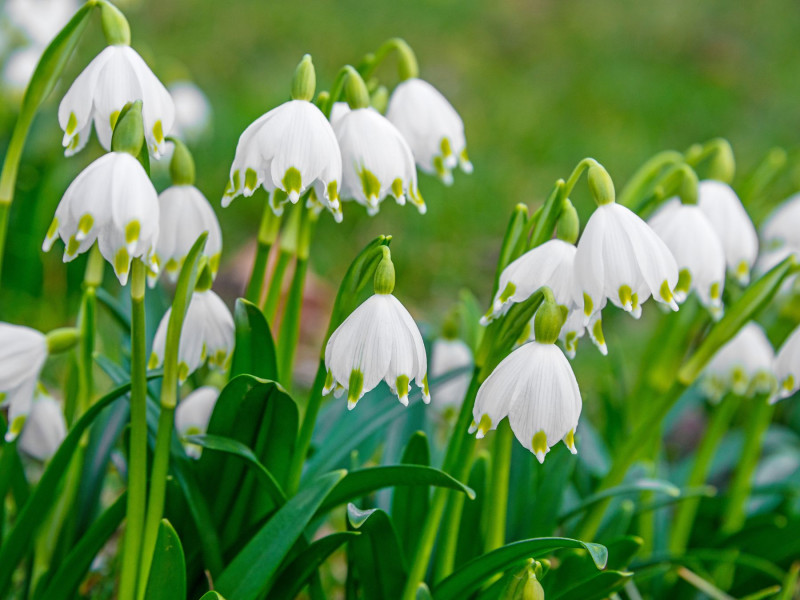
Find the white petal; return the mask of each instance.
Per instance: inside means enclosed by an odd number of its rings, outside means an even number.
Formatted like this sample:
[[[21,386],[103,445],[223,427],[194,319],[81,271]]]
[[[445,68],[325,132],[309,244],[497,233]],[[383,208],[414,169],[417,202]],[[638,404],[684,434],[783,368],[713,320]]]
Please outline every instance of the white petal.
[[[19,448],[28,455],[40,461],[47,461],[54,455],[67,433],[66,424],[60,404],[51,397],[43,395],[35,395],[31,411],[26,421],[18,442]]]

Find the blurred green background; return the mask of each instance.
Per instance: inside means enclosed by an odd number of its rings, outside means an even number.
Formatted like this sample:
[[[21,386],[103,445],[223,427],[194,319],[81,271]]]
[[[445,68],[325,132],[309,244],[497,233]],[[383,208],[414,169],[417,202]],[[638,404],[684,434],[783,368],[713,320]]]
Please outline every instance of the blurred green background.
[[[422,77],[434,83],[462,114],[475,171],[471,176],[457,173],[454,186],[447,188],[431,177],[422,176],[420,186],[429,208],[427,216],[386,201],[378,217],[368,218],[360,206],[347,204],[344,223],[336,225],[327,213],[320,220],[312,253],[312,271],[335,286],[351,258],[374,234],[393,233],[399,295],[422,318],[437,323],[464,286],[487,302],[498,246],[511,209],[516,203],[539,204],[558,177],[565,177],[583,156],[593,156],[607,167],[619,188],[638,165],[655,152],[723,135],[732,141],[741,170],[751,169],[771,146],[794,147],[800,126],[797,32],[800,28],[800,4],[794,0],[765,0],[755,3],[725,0],[513,1],[454,0],[385,2],[361,0],[264,1],[260,0],[144,0],[121,4],[132,25],[133,43],[165,82],[189,77],[206,92],[214,109],[212,132],[192,147],[198,166],[198,185],[218,211],[225,235],[224,271],[246,276],[251,256],[243,247],[254,239],[264,196],[237,200],[224,211],[218,206],[239,135],[251,121],[287,98],[293,69],[304,52],[313,54],[320,90],[329,87],[340,65],[355,62],[390,36],[403,36],[417,52]],[[102,151],[96,141],[75,158],[63,159],[55,107],[73,78],[103,46],[98,19],[89,28],[63,80],[36,121],[21,172],[0,296],[0,318],[51,326],[74,313],[74,303],[63,308],[63,290],[78,291],[83,261],[65,271],[60,264],[60,245],[48,256],[38,249],[58,201],[72,178]],[[0,108],[0,149],[6,146],[17,106],[8,95]],[[584,219],[592,208],[588,194],[579,188],[574,199]],[[396,82],[394,61],[390,60],[377,73],[389,87]],[[222,278],[228,300],[238,293],[239,278]],[[28,302],[43,295],[53,303]],[[160,189],[168,184],[161,172]]]

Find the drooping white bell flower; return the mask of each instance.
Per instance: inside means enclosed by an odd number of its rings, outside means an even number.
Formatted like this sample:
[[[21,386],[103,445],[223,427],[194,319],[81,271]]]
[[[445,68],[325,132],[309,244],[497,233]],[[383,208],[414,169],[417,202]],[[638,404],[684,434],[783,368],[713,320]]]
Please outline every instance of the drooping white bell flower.
[[[790,335],[783,344],[777,354],[775,361],[775,373],[779,388],[776,400],[788,397],[800,389],[800,327],[797,327]]]
[[[232,356],[234,344],[234,322],[231,313],[219,296],[209,289],[194,292],[188,307],[180,337],[178,353],[178,374],[181,384],[206,361],[212,366],[221,370],[226,369]],[[171,307],[164,315],[155,334],[148,368],[155,368],[163,364],[169,319],[171,314]]]
[[[785,201],[773,211],[761,227],[761,237],[764,244],[768,249],[777,249],[786,247],[795,253],[800,253],[800,193],[792,196]]]
[[[496,429],[502,419],[507,416],[512,430],[521,444],[536,455],[541,464],[552,446],[562,439],[573,454],[577,452],[574,442],[574,434],[580,416],[582,405],[579,387],[569,362],[564,354],[554,343],[558,336],[561,325],[561,312],[554,302],[542,306],[538,312],[535,327],[537,341],[528,342],[515,350],[500,363],[481,386],[478,392],[473,410],[473,421],[468,431],[481,438],[490,430]]]
[[[216,214],[205,196],[194,185],[176,185],[166,189],[158,196],[159,208],[159,235],[154,258],[155,262],[163,268],[172,282],[176,281],[181,267],[186,256],[202,232],[209,232],[203,254],[208,257],[208,262],[212,275],[216,274],[219,264],[222,248],[222,234]],[[151,277],[151,283],[155,283],[156,277]]]
[[[463,121],[456,111],[444,96],[432,84],[417,78],[409,78],[397,85],[391,96],[387,110],[387,118],[396,126],[408,143],[419,168],[428,173],[434,173],[448,185],[452,183],[452,171],[458,164],[465,173],[472,173],[472,166],[467,154]]]
[[[775,376],[773,366],[775,356],[774,351],[762,328],[755,323],[749,322],[716,353],[703,371],[701,387],[705,394],[713,401],[718,401],[729,391],[740,396],[751,396],[757,393],[772,393],[775,389]]]
[[[55,453],[67,434],[66,422],[59,402],[47,395],[37,393],[33,401],[32,408],[18,441],[19,448],[26,454],[42,462],[49,460]]]
[[[11,24],[22,31],[37,48],[44,49],[67,23],[80,6],[76,0],[7,0],[4,7],[4,12]]]
[[[402,404],[408,405],[408,395],[412,381],[422,389],[423,402],[430,403],[427,373],[427,357],[422,337],[412,317],[392,293],[394,286],[394,268],[389,258],[384,257],[376,270],[374,287],[375,293],[352,312],[333,333],[327,343],[325,351],[325,364],[328,372],[323,392],[324,396],[332,391],[338,394],[348,391],[348,409],[352,410],[363,395],[371,390],[384,380]]]
[[[391,122],[372,107],[353,109],[335,121],[334,129],[341,150],[343,167],[342,198],[353,199],[366,207],[369,215],[377,214],[380,202],[388,195],[393,196],[398,204],[404,205],[407,197],[424,215],[426,207],[417,187],[417,175],[412,152],[403,136]]]
[[[31,328],[4,323],[0,323],[0,398],[3,406],[8,406],[8,429],[5,436],[7,442],[13,441],[22,430],[27,418],[31,411],[34,395],[41,370],[48,355],[48,343],[45,335]]]
[[[159,228],[159,206],[157,193],[140,162],[127,152],[110,152],[91,163],[69,186],[61,200],[42,246],[44,251],[49,251],[58,236],[65,244],[64,262],[68,262],[88,250],[96,240],[102,255],[112,265],[121,284],[126,285],[132,259],[138,257],[155,273],[158,269],[153,259]]]
[[[69,156],[79,151],[87,144],[93,122],[100,143],[107,150],[111,149],[112,132],[120,112],[127,103],[141,100],[145,135],[148,147],[157,159],[164,151],[165,136],[171,132],[175,118],[175,106],[170,94],[135,50],[125,44],[107,46],[83,71],[68,90],[59,107],[58,116],[60,126],[65,133],[63,140],[65,154]]]
[[[703,180],[698,185],[698,205],[708,218],[721,241],[725,252],[727,269],[741,284],[746,285],[749,280],[750,271],[756,260],[758,253],[758,238],[755,227],[740,200],[732,188],[724,183],[712,180]]]
[[[224,207],[240,195],[250,197],[260,185],[270,194],[273,209],[277,214],[281,214],[284,200],[296,203],[307,189],[314,187],[319,200],[331,211],[337,221],[341,221],[341,208],[339,200],[339,192],[342,175],[342,159],[338,143],[331,125],[317,106],[307,100],[291,100],[268,112],[250,125],[240,136],[230,174],[230,180],[222,201]]]
[[[654,299],[678,310],[673,291],[678,282],[678,269],[675,259],[663,241],[643,220],[630,210],[612,201],[598,206],[590,218],[579,241],[574,261],[575,269],[575,302],[579,305],[582,298],[586,319],[604,306],[606,299],[638,318],[641,313],[641,305],[652,295]]]
[[[196,389],[178,404],[175,413],[175,429],[181,439],[192,435],[205,434],[216,403],[220,393],[218,389],[208,386],[204,386]],[[196,444],[184,442],[184,447],[188,456],[198,459],[202,452],[202,448]]]
[[[42,49],[36,46],[31,46],[17,50],[10,54],[6,60],[3,68],[2,75],[5,90],[15,99],[21,100],[29,82],[41,57]]]
[[[673,292],[677,302],[683,302],[692,289],[696,292],[702,304],[707,307],[715,317],[720,317],[723,309],[722,300],[722,292],[724,287],[726,267],[725,252],[720,239],[703,211],[696,205],[682,204],[677,197],[666,202],[647,222],[665,243],[675,258],[679,271],[679,281]]]
[[[337,122],[343,117],[348,114],[351,110],[347,102],[340,101],[334,103],[331,109],[329,120],[335,131]]]
[[[595,311],[590,317],[588,323],[586,323],[584,313],[579,307],[570,311],[559,335],[559,340],[562,344],[566,355],[569,359],[574,359],[576,355],[578,342],[584,335],[588,331],[590,339],[598,349],[602,355],[606,356],[608,353],[608,349],[602,328],[602,311]],[[535,339],[534,331],[531,327],[531,339]]]
[[[191,81],[181,80],[169,84],[168,89],[173,99],[175,106],[175,120],[174,129],[176,134],[190,141],[195,141],[201,138],[210,128],[212,111],[211,105],[208,99],[201,89]]]
[[[459,339],[438,338],[432,343],[431,360],[431,376],[435,379],[460,369],[464,369],[473,365],[473,359],[472,352],[467,344]],[[450,409],[458,409],[465,398],[471,378],[469,371],[455,376],[436,386],[436,408],[442,411]]]

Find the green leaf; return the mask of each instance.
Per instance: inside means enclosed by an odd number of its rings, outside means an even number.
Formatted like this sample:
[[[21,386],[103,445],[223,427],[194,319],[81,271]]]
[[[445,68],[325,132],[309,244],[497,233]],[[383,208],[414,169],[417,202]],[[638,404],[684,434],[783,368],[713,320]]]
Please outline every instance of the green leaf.
[[[643,543],[642,537],[634,536],[625,536],[606,544],[608,552],[608,559],[606,568],[610,570],[623,570],[628,566],[640,549]]]
[[[416,465],[392,465],[374,467],[351,471],[334,487],[317,512],[322,514],[334,507],[386,487],[430,485],[458,490],[466,494],[472,500],[475,492],[448,474],[436,468]]]
[[[357,532],[347,531],[332,534],[315,541],[297,555],[279,575],[269,593],[270,600],[292,600],[298,595],[309,579],[326,559],[346,542],[361,534]]]
[[[392,499],[391,512],[392,518],[397,528],[405,556],[410,557],[415,550],[421,533],[421,526],[427,514],[430,501],[429,486],[406,486],[398,487],[394,492]],[[427,438],[424,432],[418,431],[411,436],[401,459],[401,463],[425,466],[430,466],[430,452]]]
[[[566,589],[560,589],[549,591],[546,596],[548,600],[602,600],[619,590],[633,577],[633,573],[617,571],[602,571]]]
[[[209,591],[200,598],[200,600],[225,600],[225,598],[217,592],[215,591]]]
[[[278,380],[278,371],[274,341],[268,324],[265,317],[258,307],[245,299],[240,298],[236,300],[234,313],[235,329],[235,347],[232,359],[230,379],[238,375],[248,374],[268,380]]]
[[[641,479],[631,483],[618,486],[590,495],[581,501],[577,506],[566,512],[561,514],[558,518],[558,522],[562,523],[579,514],[596,504],[606,499],[618,496],[647,491],[660,493],[675,498],[680,497],[681,490],[673,484],[666,481],[651,479]]]
[[[346,471],[335,471],[321,477],[288,501],[255,535],[250,541],[234,558],[218,579],[215,585],[225,596],[234,600],[255,600],[266,595],[284,558],[301,535],[323,501],[340,480],[345,476]]]
[[[587,550],[598,569],[604,568],[607,560],[607,551],[604,546],[566,538],[536,538],[512,543],[492,551],[468,562],[433,588],[433,593],[436,600],[447,600],[464,598],[477,589],[487,580],[496,574],[520,564],[529,558],[538,558],[543,557],[558,549],[567,548],[581,548]]]
[[[35,598],[49,600],[67,600],[75,597],[75,592],[88,571],[95,558],[109,539],[113,536],[125,516],[126,496],[124,492],[85,532],[60,564],[50,567],[56,570],[48,582],[47,587],[37,591]]]
[[[490,455],[486,452],[481,452],[473,463],[468,481],[469,486],[477,492],[475,501],[464,504],[461,515],[459,532],[470,532],[469,535],[458,535],[454,565],[457,567],[481,554],[485,543],[485,528],[482,524],[482,516],[486,508],[486,500],[488,496],[490,465]]]
[[[352,504],[348,504],[347,513],[349,524],[363,534],[350,542],[350,556],[353,561],[365,600],[395,600],[401,597],[407,576],[407,568],[395,528],[389,515],[380,509],[361,511]]]
[[[252,451],[242,443],[229,438],[205,434],[191,435],[186,438],[187,442],[199,445],[206,449],[224,452],[240,457],[256,468],[256,472],[276,506],[281,506],[286,500],[286,496],[283,490],[272,474],[264,467]]]
[[[497,265],[495,272],[495,279],[492,291],[491,297],[494,297],[498,291],[499,279],[503,270],[524,251],[527,241],[524,237],[528,220],[528,209],[526,205],[520,203],[515,206],[513,210],[502,242]]]
[[[178,536],[171,524],[165,519],[161,520],[145,596],[148,600],[174,600],[186,597],[186,568],[183,550]]]
[[[516,514],[521,513],[529,528],[524,529],[529,535],[544,536],[553,535],[558,525],[558,515],[562,508],[566,489],[578,463],[574,456],[564,447],[554,448],[543,465],[534,466],[535,457],[524,449],[515,447],[515,457],[523,457],[525,468],[523,474],[531,474],[535,478],[529,487],[522,489],[516,488],[516,495],[512,490],[510,497]],[[516,487],[517,477],[512,478],[512,488]],[[586,429],[585,427],[580,442],[584,441]],[[520,478],[524,479],[524,475],[520,474]],[[511,472],[519,473],[516,469]],[[582,443],[581,448],[586,450]]]
[[[101,398],[75,423],[51,460],[38,484],[19,514],[15,524],[0,549],[0,589],[9,589],[11,577],[19,562],[29,550],[38,529],[54,503],[59,499],[58,488],[69,466],[74,452],[78,446],[83,433],[103,409],[131,389],[128,383],[116,388]]]

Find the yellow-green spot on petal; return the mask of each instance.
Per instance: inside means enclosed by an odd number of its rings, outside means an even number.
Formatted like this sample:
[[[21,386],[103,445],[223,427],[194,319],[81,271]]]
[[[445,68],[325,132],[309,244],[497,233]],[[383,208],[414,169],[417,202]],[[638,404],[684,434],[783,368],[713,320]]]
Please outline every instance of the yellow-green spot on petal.
[[[747,277],[749,273],[749,266],[746,261],[741,261],[737,266],[735,271],[737,279],[743,279]]]
[[[328,390],[332,389],[334,382],[334,377],[332,371],[328,370],[327,372],[325,381],[324,386],[325,389]]]
[[[359,174],[364,194],[367,200],[376,199],[374,200],[379,200],[380,188],[380,183],[376,176],[367,169],[362,169]]]
[[[228,355],[226,350],[220,348],[215,354],[212,358],[210,362],[216,365],[220,368],[224,366]]]
[[[159,361],[157,354],[154,351],[150,356],[147,366],[147,368],[151,370],[157,368]]]
[[[638,293],[634,293],[631,298],[632,302],[632,308],[634,311],[638,309],[639,305]]]
[[[710,296],[713,300],[717,300],[721,298],[721,286],[719,282],[715,282],[711,285],[710,292]]]
[[[422,380],[423,386],[423,392],[425,396],[429,396],[430,394],[428,379],[427,373],[426,373]]]
[[[191,426],[187,428],[185,432],[185,436],[189,436],[202,434],[202,432],[200,428],[196,426]]]
[[[587,317],[591,315],[593,311],[593,301],[591,297],[586,293],[583,294],[584,308],[584,313]]]
[[[291,192],[295,192],[299,194],[302,188],[302,176],[299,170],[294,167],[290,167],[286,172],[283,178],[282,183],[287,194],[291,194]]]
[[[113,111],[109,116],[110,125],[112,130],[114,129],[117,123],[120,113],[120,111]]]
[[[75,254],[78,250],[80,246],[80,243],[73,234],[70,238],[67,244],[66,252],[67,256],[71,256]]]
[[[161,263],[161,259],[159,255],[154,253],[151,257],[150,261],[153,267],[157,269],[160,269]]]
[[[231,179],[231,184],[234,192],[240,189],[241,181],[241,175],[238,169],[233,172]]]
[[[462,162],[469,162],[470,160],[466,148],[464,148],[460,153],[460,158]]]
[[[214,275],[217,272],[219,268],[221,258],[221,254],[217,253],[210,257],[208,262],[209,268]]]
[[[592,334],[597,344],[601,345],[601,346],[605,344],[604,334],[602,328],[602,319],[597,319],[592,327]]]
[[[541,430],[535,434],[532,439],[532,448],[534,453],[539,454],[539,453],[544,454],[546,453],[548,448],[546,435],[544,431]]]
[[[632,291],[630,286],[626,285],[621,285],[618,292],[620,303],[628,310],[632,310]]]
[[[564,439],[567,446],[570,450],[574,450],[575,448],[574,437],[574,429],[571,429],[567,434]]]
[[[400,178],[396,178],[392,183],[392,193],[395,198],[400,198],[403,194],[403,183]]]
[[[247,168],[245,174],[245,188],[251,191],[256,189],[257,183],[257,174],[255,170],[251,168]]]
[[[76,114],[72,111],[69,116],[65,132],[66,134],[71,136],[76,130],[78,124]]]
[[[178,377],[181,382],[185,381],[189,375],[189,368],[188,364],[182,361],[178,366]]]
[[[479,438],[484,436],[488,431],[492,429],[492,421],[488,414],[483,414],[478,425],[477,430],[477,434]]]
[[[57,234],[59,223],[58,218],[54,217],[47,231],[46,236],[48,239],[53,237]]]
[[[164,141],[164,137],[163,128],[161,120],[155,122],[152,130],[154,138],[157,144],[162,144]]]
[[[398,397],[403,398],[408,395],[409,387],[409,377],[405,375],[400,375],[396,380],[396,390]]]
[[[453,155],[452,147],[449,138],[443,137],[440,143],[440,147],[443,157],[448,157]]]
[[[566,334],[565,339],[565,346],[570,350],[574,348],[577,343],[578,337],[576,331],[571,331]]]
[[[123,247],[118,250],[115,256],[114,261],[114,267],[116,275],[120,275],[127,272],[129,265],[130,261],[130,257],[127,249]]]
[[[171,273],[174,272],[178,270],[180,265],[179,264],[176,260],[172,259],[170,259],[167,263],[165,267],[166,271]]]
[[[663,300],[667,303],[673,302],[673,295],[667,280],[664,280],[660,287],[660,295]]]
[[[691,274],[687,268],[679,270],[679,275],[678,282],[675,288],[675,292],[680,292],[688,295],[689,290],[691,286],[692,278]]]
[[[85,235],[90,231],[93,225],[93,219],[92,215],[87,213],[82,216],[79,221],[78,226],[78,231]]]
[[[125,232],[126,243],[129,244],[135,243],[139,239],[141,228],[140,221],[135,220],[128,223],[126,227]]]
[[[354,407],[362,395],[364,378],[362,372],[356,369],[354,369],[351,373],[348,384],[348,405],[350,408]]]
[[[434,169],[439,177],[445,177],[448,171],[445,167],[443,159],[441,156],[435,156],[433,159],[433,165]]]
[[[75,150],[78,148],[80,141],[80,135],[79,133],[75,133],[75,134],[72,138],[71,142],[69,143],[68,148],[70,150]]]
[[[334,180],[329,183],[327,187],[328,198],[331,203],[335,200],[338,200],[339,196],[338,187],[338,182]]]
[[[795,384],[795,380],[794,375],[790,374],[783,380],[782,384],[782,388],[787,392],[791,392],[794,388]]]
[[[27,419],[27,415],[19,415],[14,418],[9,428],[9,432],[15,439],[22,430]]]
[[[500,302],[505,302],[514,295],[516,290],[516,286],[513,282],[509,281],[503,291],[499,297]]]

